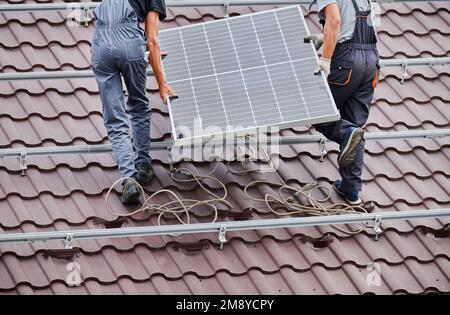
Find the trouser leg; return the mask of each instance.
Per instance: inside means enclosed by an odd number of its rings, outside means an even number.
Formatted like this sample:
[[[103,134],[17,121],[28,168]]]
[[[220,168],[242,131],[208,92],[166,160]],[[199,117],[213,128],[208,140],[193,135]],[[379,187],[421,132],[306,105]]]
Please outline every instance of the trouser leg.
[[[105,67],[93,67],[94,72],[99,89],[102,106],[103,117],[105,126],[107,131],[108,137],[112,145],[113,152],[121,174],[124,177],[129,177],[133,175],[135,171],[135,167],[133,159],[133,152],[132,145],[129,133],[129,125],[125,110],[122,82],[118,69],[108,69]]]
[[[372,85],[376,69],[376,64],[377,54],[369,52],[344,52],[340,54],[348,54],[352,56],[345,58],[340,57],[345,60],[353,59],[352,75],[350,81],[345,85],[340,85],[330,84],[330,89],[341,117],[338,121],[315,125],[316,130],[320,132],[329,139],[337,143],[341,146],[344,135],[349,127],[363,127],[367,120],[369,112],[369,108],[372,100],[374,89]],[[357,146],[355,161],[344,167],[340,167],[339,171],[342,179],[341,190],[348,192],[361,191],[362,185],[361,175],[362,175],[364,160],[364,140]]]
[[[339,120],[331,122],[323,123],[314,125],[315,129],[324,135],[328,139],[337,143],[340,145],[342,143],[345,133],[349,127],[356,127],[355,123],[344,115],[342,115],[342,109],[346,107],[348,100],[352,98],[353,93],[357,90],[361,80],[361,76],[353,70],[353,74],[350,81],[347,85],[341,85],[329,84],[330,89],[337,108],[340,112],[341,116]]]
[[[149,154],[150,146],[150,120],[151,112],[149,108],[149,102],[146,93],[146,85],[147,77],[146,72],[147,62],[143,59],[132,60],[128,60],[123,64],[123,68],[121,69],[128,92],[129,95],[127,103],[128,111],[131,117],[131,123],[134,147],[136,152],[135,164],[146,163],[151,163],[151,159]]]
[[[372,86],[373,76],[368,73],[367,79],[363,82],[359,88],[351,97],[341,109],[341,116],[346,120],[351,122],[358,127],[363,127],[368,119],[369,111],[372,100],[374,89]],[[364,152],[365,140],[363,139],[357,147],[355,160],[347,166],[338,168],[342,179],[341,186],[341,190],[347,192],[362,191],[362,173],[364,165]]]
[[[339,144],[341,144],[343,140],[346,130],[350,127],[356,127],[355,124],[350,121],[343,119],[341,119],[335,122],[325,123],[323,123],[314,125],[315,129],[324,135],[326,138]]]

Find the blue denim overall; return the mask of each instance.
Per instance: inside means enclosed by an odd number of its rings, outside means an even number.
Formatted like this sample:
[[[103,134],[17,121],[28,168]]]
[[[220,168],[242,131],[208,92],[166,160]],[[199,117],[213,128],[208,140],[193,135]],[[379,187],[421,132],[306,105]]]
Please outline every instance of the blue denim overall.
[[[145,59],[146,44],[144,31],[139,27],[137,15],[127,0],[104,0],[94,11],[96,26],[92,42],[92,49],[91,63],[99,89],[102,107],[104,122],[120,172],[123,177],[131,177],[135,172],[135,164],[146,163],[152,163],[149,155],[150,143],[150,117],[151,113],[146,92],[146,71],[148,63]],[[128,94],[126,110],[122,82],[122,76],[127,88]],[[132,141],[130,135],[130,127],[127,112],[129,113],[131,122]]]

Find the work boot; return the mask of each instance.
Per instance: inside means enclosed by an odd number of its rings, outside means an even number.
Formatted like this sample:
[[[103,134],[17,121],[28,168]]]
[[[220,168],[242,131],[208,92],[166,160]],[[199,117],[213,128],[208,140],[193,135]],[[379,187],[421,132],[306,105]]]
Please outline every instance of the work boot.
[[[121,198],[121,202],[124,204],[131,204],[138,203],[140,199],[141,193],[141,191],[135,181],[134,181],[130,179],[126,179],[123,184],[123,189]]]
[[[139,184],[144,186],[149,184],[152,180],[154,176],[154,172],[153,167],[149,164],[142,163],[136,165],[136,173],[134,176],[136,180]]]
[[[339,180],[335,181],[335,182],[333,186],[336,191],[339,195],[343,196],[347,203],[348,203],[351,205],[357,205],[361,204],[362,201],[359,196],[360,193],[358,192],[346,192],[342,191],[341,185],[341,181]]]
[[[338,157],[338,163],[339,167],[344,167],[348,165],[354,161],[356,157],[356,150],[358,146],[362,140],[364,136],[364,132],[363,128],[349,127],[344,136],[344,139],[341,145],[341,151]]]

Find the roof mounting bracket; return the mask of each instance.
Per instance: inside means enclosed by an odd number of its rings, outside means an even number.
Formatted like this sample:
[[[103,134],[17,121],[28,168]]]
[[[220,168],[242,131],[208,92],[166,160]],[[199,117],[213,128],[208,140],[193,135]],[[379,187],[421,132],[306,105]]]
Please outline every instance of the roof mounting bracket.
[[[376,216],[375,219],[373,228],[375,232],[375,235],[374,240],[377,241],[378,241],[379,237],[379,234],[383,232],[382,228],[381,227],[381,216]]]
[[[405,77],[407,76],[407,69],[408,63],[406,60],[402,62],[401,67],[401,84],[404,84]]]
[[[84,23],[84,26],[87,27],[89,26],[89,21],[90,23],[91,19],[89,15],[89,7],[85,6],[83,8],[83,16],[81,20],[79,21],[82,23]]]
[[[174,162],[172,156],[172,148],[173,147],[169,146],[167,148],[168,159],[169,165],[169,173],[171,174],[175,172],[176,170],[176,169],[173,164],[174,164]]]
[[[89,5],[81,3],[69,3],[66,8],[69,12],[68,18],[71,18],[71,21],[76,23],[79,25],[83,25],[88,28],[89,24],[89,23],[92,19],[90,16],[90,9]]]
[[[21,153],[19,157],[19,165],[21,172],[21,176],[25,176],[26,174],[27,166],[26,157],[27,159],[27,154],[25,153]]]
[[[65,241],[65,249],[72,249],[73,247],[73,235],[72,233],[68,233],[66,236]]]
[[[227,0],[224,2],[223,9],[223,16],[224,18],[228,18],[229,16],[230,1],[228,0]]]
[[[225,226],[221,225],[219,231],[219,235],[220,249],[223,250],[224,243],[226,243],[227,242],[226,237],[226,231],[227,231]]]
[[[320,139],[319,144],[319,152],[321,156],[320,158],[320,162],[322,162],[324,161],[324,157],[327,153],[326,146],[327,140],[323,135]]]
[[[179,179],[192,179],[193,177],[192,173],[189,172],[182,169],[178,169],[174,166],[174,162],[172,156],[172,148],[173,147],[169,146],[167,148],[168,155],[169,169],[169,175],[173,178],[175,177]]]
[[[436,134],[428,134],[430,135],[426,135],[423,137],[427,139],[431,139],[444,138],[445,136],[446,135]]]

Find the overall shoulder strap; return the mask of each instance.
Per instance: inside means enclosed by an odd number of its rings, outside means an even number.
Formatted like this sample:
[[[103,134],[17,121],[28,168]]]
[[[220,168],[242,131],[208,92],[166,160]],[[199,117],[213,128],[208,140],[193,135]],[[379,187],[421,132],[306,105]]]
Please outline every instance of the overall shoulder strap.
[[[356,0],[352,0],[352,2],[354,9],[356,13],[360,11],[358,6],[356,2]]]

